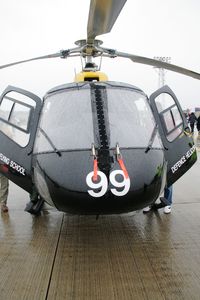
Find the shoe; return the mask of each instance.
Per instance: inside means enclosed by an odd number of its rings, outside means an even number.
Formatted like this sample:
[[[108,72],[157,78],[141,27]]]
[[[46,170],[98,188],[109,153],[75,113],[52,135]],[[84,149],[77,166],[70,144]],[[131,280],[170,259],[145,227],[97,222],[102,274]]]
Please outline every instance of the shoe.
[[[162,202],[158,203],[159,204],[155,203],[154,203],[152,207],[153,210],[156,210],[162,208],[166,206],[167,205]]]
[[[171,206],[165,206],[164,209],[164,213],[167,214],[171,213]]]
[[[150,206],[148,206],[143,209],[143,213],[147,213],[153,208]]]
[[[44,200],[41,198],[40,198],[35,202],[31,201],[27,203],[27,204],[24,210],[30,213],[31,214],[35,215],[39,215],[42,209],[44,204]]]
[[[5,203],[2,203],[1,206],[1,210],[3,213],[8,212],[8,208]]]

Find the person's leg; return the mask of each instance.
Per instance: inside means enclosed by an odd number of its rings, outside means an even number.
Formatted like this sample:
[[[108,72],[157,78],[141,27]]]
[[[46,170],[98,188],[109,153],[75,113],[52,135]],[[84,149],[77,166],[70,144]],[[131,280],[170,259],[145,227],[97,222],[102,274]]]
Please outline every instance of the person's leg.
[[[164,197],[160,197],[160,203],[155,203],[153,204],[152,209],[158,210],[156,209],[164,208],[164,212],[167,212],[165,211],[170,210],[171,212],[172,196],[172,186],[168,187],[165,187],[164,192]]]
[[[29,212],[29,213],[37,215],[41,212],[44,202],[45,201],[41,198],[36,189],[34,185],[32,191],[32,193],[30,195],[30,201],[26,204],[25,211]]]
[[[166,187],[164,191],[164,197],[167,201],[167,205],[170,206],[171,206],[172,202],[172,186],[168,187]]]
[[[153,209],[154,210],[161,209],[159,208],[164,208],[164,212],[166,213],[170,213],[171,212],[172,198],[172,186],[168,187],[165,187],[164,192],[164,197],[160,197],[160,203],[155,203],[151,206],[145,207],[143,210],[144,213],[146,213]]]
[[[38,200],[38,193],[34,185],[33,188],[31,195],[30,193],[29,195],[31,203],[32,202],[36,203]]]
[[[8,191],[9,183],[8,179],[4,176],[0,174],[0,202],[2,211],[6,212],[7,211],[8,211],[7,205]]]
[[[165,199],[167,199],[167,203],[168,202],[166,206],[164,208],[164,213],[167,214],[171,213],[172,197],[172,186],[171,186],[167,188],[165,188],[164,195]]]

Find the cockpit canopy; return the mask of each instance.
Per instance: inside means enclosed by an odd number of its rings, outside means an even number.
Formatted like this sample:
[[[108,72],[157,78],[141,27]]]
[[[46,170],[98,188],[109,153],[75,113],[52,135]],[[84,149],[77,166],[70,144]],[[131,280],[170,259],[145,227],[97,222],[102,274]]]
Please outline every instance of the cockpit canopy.
[[[146,96],[142,91],[132,86],[122,84],[97,82],[99,83],[93,83],[75,84],[70,86],[64,86],[55,90],[50,91],[45,97],[44,106],[41,117],[34,151],[35,153],[48,152],[52,152],[54,147],[60,151],[73,150],[79,150],[90,149],[93,143],[97,149],[100,145],[101,134],[98,124],[104,123],[109,147],[111,149],[116,147],[117,142],[121,148],[146,148],[148,144],[155,126],[155,122]],[[98,99],[93,99],[95,98],[93,90],[97,85],[101,90],[100,108],[97,105]],[[154,148],[161,148],[161,142],[157,133],[152,146]],[[103,116],[103,120],[99,120],[98,108]]]

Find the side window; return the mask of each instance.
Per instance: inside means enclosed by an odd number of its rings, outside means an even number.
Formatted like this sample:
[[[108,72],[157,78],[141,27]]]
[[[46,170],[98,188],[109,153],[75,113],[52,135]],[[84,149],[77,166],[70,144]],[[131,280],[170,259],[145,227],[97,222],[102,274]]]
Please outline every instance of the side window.
[[[32,113],[35,107],[35,103],[33,100],[26,96],[16,92],[8,92],[2,99],[0,103],[0,130],[11,139],[18,144],[23,147],[24,147],[28,144],[30,136],[30,124]]]
[[[169,94],[165,93],[163,93],[158,96],[155,100],[157,109],[162,123],[164,124],[165,134],[169,142],[171,142],[175,139],[182,133],[183,129],[183,121],[181,115],[175,102],[173,98]]]

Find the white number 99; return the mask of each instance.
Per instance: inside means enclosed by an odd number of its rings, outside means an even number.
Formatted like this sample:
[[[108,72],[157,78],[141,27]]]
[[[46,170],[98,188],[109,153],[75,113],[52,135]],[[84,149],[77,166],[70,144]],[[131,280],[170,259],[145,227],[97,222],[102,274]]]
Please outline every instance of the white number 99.
[[[93,197],[100,197],[104,195],[107,191],[108,187],[108,181],[106,176],[103,172],[99,171],[97,171],[97,174],[99,178],[100,176],[100,181],[96,183],[92,180],[94,173],[95,172],[91,172],[87,175],[86,180],[87,185],[93,190],[89,190],[88,189],[88,193]],[[130,180],[129,178],[125,178],[124,173],[122,170],[116,170],[111,172],[109,178],[112,185],[117,188],[124,188],[120,191],[116,190],[118,189],[112,188],[111,187],[111,191],[114,195],[119,196],[123,196],[128,193],[128,192],[130,188]],[[116,176],[120,174],[121,176],[122,174],[123,180],[120,182],[116,180]],[[101,188],[101,190],[95,192],[94,190],[99,189]]]

